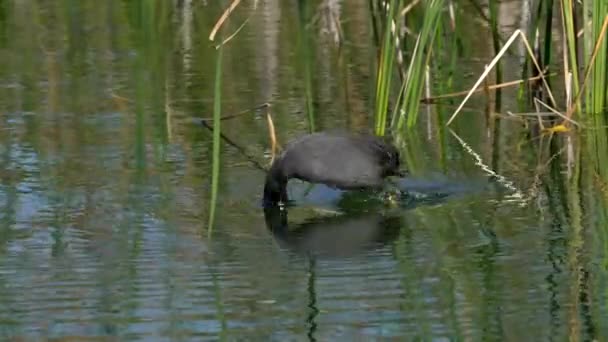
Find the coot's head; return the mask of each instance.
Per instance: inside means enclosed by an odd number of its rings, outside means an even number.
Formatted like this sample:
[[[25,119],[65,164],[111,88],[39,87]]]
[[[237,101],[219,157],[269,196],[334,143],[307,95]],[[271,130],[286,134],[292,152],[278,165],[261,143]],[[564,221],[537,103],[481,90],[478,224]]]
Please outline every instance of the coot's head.
[[[263,203],[264,207],[270,207],[278,205],[280,203],[284,203],[288,202],[287,189],[286,190],[288,178],[284,175],[284,171],[282,169],[282,163],[279,161],[275,161],[266,175],[266,179],[264,187],[264,192]]]

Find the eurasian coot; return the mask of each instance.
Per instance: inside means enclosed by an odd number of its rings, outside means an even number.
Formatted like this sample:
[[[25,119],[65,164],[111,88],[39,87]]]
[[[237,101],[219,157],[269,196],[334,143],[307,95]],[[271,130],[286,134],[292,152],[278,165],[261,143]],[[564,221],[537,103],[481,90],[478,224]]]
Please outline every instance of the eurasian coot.
[[[400,165],[399,154],[396,148],[391,144],[376,136],[345,133],[331,133],[322,132],[305,135],[289,143],[281,154],[276,158],[267,174],[264,190],[264,206],[270,206],[289,201],[286,189],[289,179],[295,178],[314,183],[321,183],[336,188],[349,190],[356,189],[379,189],[383,187],[385,177],[402,174],[399,169]]]

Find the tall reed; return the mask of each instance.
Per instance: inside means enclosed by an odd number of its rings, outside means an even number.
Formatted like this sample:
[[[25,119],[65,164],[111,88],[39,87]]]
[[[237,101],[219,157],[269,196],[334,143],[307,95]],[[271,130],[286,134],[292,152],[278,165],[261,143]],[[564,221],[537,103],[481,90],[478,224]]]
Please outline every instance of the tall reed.
[[[425,81],[426,69],[429,64],[433,49],[433,44],[441,23],[440,18],[445,2],[444,0],[431,0],[420,3],[424,5],[424,17],[422,26],[417,38],[408,69],[406,78],[402,86],[400,95],[401,99],[399,106],[399,115],[393,116],[392,126],[398,130],[402,129],[407,118],[407,126],[411,129],[417,122],[419,106]]]
[[[395,43],[395,39],[396,29],[395,25],[399,11],[402,6],[402,0],[393,0],[385,2],[388,6],[388,10],[385,18],[382,35],[382,41],[379,53],[379,58],[376,77],[375,110],[375,135],[384,136],[387,120],[389,99],[390,95],[392,77],[394,72],[394,60],[397,47]]]
[[[499,7],[496,1],[490,1],[489,4],[490,16],[490,20],[494,53],[498,54],[501,48],[500,43],[500,37],[498,25]],[[495,68],[495,82],[498,84],[502,83],[502,68],[500,63],[498,63]],[[497,89],[495,93],[495,106],[494,111],[499,111],[501,106],[501,90]]]
[[[606,110],[608,94],[608,86],[606,74],[608,61],[607,46],[606,38],[603,38],[599,46],[595,60],[592,66],[591,75],[591,83],[587,92],[587,102],[586,111],[590,113],[598,114]],[[602,29],[603,22],[608,13],[608,1],[604,0],[594,0],[590,18],[584,19],[591,19],[591,30],[587,29],[590,34],[585,43],[586,56],[591,56],[593,48],[594,49]],[[590,5],[585,1],[585,8]],[[589,35],[585,34],[586,38]]]
[[[209,206],[208,231],[208,236],[211,236],[215,220],[216,206],[219,185],[220,159],[221,119],[221,92],[222,70],[222,63],[223,47],[219,45],[216,58],[216,70],[214,86],[213,125],[213,138],[212,161],[212,173],[211,194]]]

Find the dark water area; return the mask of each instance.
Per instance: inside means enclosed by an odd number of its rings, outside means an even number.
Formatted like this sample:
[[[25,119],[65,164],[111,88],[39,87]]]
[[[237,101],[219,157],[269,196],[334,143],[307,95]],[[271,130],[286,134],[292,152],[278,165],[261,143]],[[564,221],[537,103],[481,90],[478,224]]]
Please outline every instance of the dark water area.
[[[429,112],[447,119],[459,102],[421,109],[420,127],[397,143],[411,174],[397,183],[411,192],[411,196],[390,205],[366,193],[347,193],[295,181],[288,188],[295,203],[287,211],[263,210],[261,203],[264,174],[251,160],[267,166],[270,148],[266,119],[262,110],[222,122],[222,132],[241,148],[223,144],[216,223],[208,235],[212,134],[192,119],[212,116],[216,51],[207,36],[228,2],[198,1],[109,1],[0,1],[0,183],[0,341],[77,341],[326,340],[604,340],[608,337],[606,193],[596,174],[579,170],[569,162],[573,154],[590,166],[593,153],[582,147],[582,137],[560,137],[547,154],[519,123],[503,120],[498,136],[483,116],[484,96],[474,96],[450,131],[440,134]],[[376,56],[367,1],[316,1],[304,4],[269,0],[261,1],[245,27],[224,49],[222,107],[225,116],[269,101],[281,143],[312,130],[341,129],[368,132],[373,125],[374,65]],[[462,22],[467,48],[451,90],[468,89],[494,54],[488,27],[466,20]],[[505,38],[526,19],[525,1],[505,1],[501,6],[501,25]],[[253,10],[246,2],[228,20],[226,32],[234,32]],[[518,49],[504,60],[507,79],[520,79]],[[502,92],[503,111],[516,111],[515,89]],[[331,19],[337,16],[341,24],[339,33]],[[580,182],[566,180],[579,171]]]

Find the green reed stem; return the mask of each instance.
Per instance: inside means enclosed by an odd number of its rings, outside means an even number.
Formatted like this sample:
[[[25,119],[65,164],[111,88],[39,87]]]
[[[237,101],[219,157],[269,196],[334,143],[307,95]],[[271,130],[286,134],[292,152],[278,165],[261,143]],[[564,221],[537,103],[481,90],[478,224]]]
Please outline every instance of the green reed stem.
[[[445,0],[431,0],[425,3],[426,5],[422,28],[418,36],[415,48],[412,55],[405,82],[403,100],[401,103],[401,112],[397,122],[397,129],[402,129],[407,116],[407,124],[408,128],[412,128],[417,122],[420,99],[422,95],[424,84],[426,67],[429,65],[434,40],[438,31],[440,23],[439,19],[443,9]]]
[[[553,12],[553,8],[554,0],[546,0],[543,1],[545,13],[544,47],[543,52],[543,66],[545,67],[549,66],[551,62],[552,52],[552,43],[553,41],[552,36]],[[550,82],[549,78],[546,82]]]
[[[221,116],[221,92],[222,70],[222,63],[223,47],[219,46],[216,58],[216,70],[214,92],[213,121],[214,119],[213,132],[212,167],[212,173],[211,194],[209,211],[208,232],[208,236],[210,237],[212,233],[215,219],[216,205],[217,200],[219,183],[220,163]]]
[[[568,57],[570,64],[569,71],[572,72],[573,80],[572,78],[573,94],[578,94],[579,90],[579,82],[578,69],[579,67],[577,57],[577,51],[576,30],[574,22],[574,8],[572,0],[562,0],[562,11],[563,23],[565,27],[566,43],[567,45]],[[577,104],[577,111],[580,111],[580,105]]]
[[[606,76],[608,59],[607,58],[606,39],[604,38],[599,47],[593,66],[591,84],[587,89],[591,93],[588,99],[592,100],[587,105],[587,112],[598,114],[604,111],[606,108],[608,94]],[[608,15],[608,1],[604,0],[597,0],[593,2],[593,7],[591,19],[592,21],[592,31],[590,36],[587,40],[585,46],[591,48],[586,53],[590,56],[597,42],[601,31],[605,16]]]
[[[489,1],[491,31],[493,39],[493,43],[494,53],[498,54],[501,48],[500,36],[498,26],[498,19],[499,15],[497,1]],[[498,84],[502,83],[502,71],[501,64],[502,63],[498,62],[495,67],[495,72],[496,78],[495,82]],[[497,89],[495,92],[495,111],[500,111],[501,101],[501,90]]]
[[[384,24],[382,45],[381,47],[376,82],[375,111],[375,135],[384,136],[386,126],[391,83],[393,73],[395,52],[396,48],[393,37],[392,30],[392,26],[399,8],[401,8],[402,0],[391,0],[389,4],[389,10]]]

